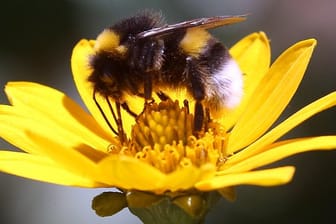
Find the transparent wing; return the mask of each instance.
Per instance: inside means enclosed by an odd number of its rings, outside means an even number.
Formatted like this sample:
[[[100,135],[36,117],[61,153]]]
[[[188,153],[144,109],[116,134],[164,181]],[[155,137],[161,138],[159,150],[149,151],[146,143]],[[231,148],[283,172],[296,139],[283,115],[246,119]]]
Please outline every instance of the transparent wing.
[[[136,37],[136,39],[140,39],[157,36],[161,36],[166,35],[179,30],[195,27],[198,27],[204,29],[210,29],[226,25],[237,23],[245,20],[246,19],[246,15],[240,15],[238,16],[220,16],[205,18],[200,18],[192,20],[181,22],[176,24],[163,26],[161,27],[155,28],[139,33]]]

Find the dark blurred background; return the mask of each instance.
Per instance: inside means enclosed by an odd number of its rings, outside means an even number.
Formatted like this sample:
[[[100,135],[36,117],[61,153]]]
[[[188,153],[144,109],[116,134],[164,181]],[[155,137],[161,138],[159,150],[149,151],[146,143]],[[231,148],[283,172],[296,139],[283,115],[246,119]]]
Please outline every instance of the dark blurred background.
[[[316,99],[336,89],[336,65],[335,61],[336,41],[336,1],[332,0],[257,0],[251,1],[237,0],[233,1],[213,0],[172,0],[168,1],[146,0],[141,1],[131,0],[63,0],[55,1],[33,0],[27,1],[13,0],[0,3],[0,83],[1,89],[9,81],[32,81],[42,83],[61,90],[80,102],[72,80],[70,68],[70,57],[73,46],[82,38],[95,38],[100,31],[120,18],[134,14],[138,10],[146,8],[161,10],[169,23],[173,23],[198,17],[250,13],[247,22],[214,31],[214,35],[224,41],[229,47],[249,33],[262,30],[266,32],[271,41],[273,61],[284,50],[297,41],[313,37],[318,40],[318,45],[300,88],[287,109],[283,118]],[[238,197],[236,202],[232,203],[223,200],[211,211],[205,223],[336,223],[336,151],[328,152],[313,152],[295,156],[284,160],[274,165],[292,164],[297,167],[295,178],[289,185],[267,188],[244,186],[237,188]],[[132,216],[126,209],[117,215],[109,218],[98,218],[90,208],[91,199],[104,190],[101,189],[83,189],[50,185],[0,173],[0,223],[9,224],[41,224],[106,223],[140,223],[138,219]],[[335,116],[336,109],[332,109],[316,116],[289,133],[286,137],[324,135],[336,133]],[[0,140],[0,149],[13,149],[10,145]],[[1,103],[8,103],[2,90],[0,96]]]

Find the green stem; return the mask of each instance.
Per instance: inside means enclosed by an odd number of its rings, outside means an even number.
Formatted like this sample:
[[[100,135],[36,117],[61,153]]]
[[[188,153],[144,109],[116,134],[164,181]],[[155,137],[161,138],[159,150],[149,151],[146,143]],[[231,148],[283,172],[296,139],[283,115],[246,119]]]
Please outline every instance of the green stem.
[[[148,193],[133,191],[126,194],[129,210],[141,220],[145,224],[203,224],[205,217],[208,212],[218,200],[221,196],[216,192],[195,192],[188,194],[179,195],[174,197],[165,195],[158,196]]]

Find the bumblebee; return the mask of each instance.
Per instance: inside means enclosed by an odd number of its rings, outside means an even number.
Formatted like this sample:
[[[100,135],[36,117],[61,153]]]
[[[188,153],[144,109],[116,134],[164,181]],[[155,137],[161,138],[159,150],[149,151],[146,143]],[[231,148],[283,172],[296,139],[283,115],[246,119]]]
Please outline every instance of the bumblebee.
[[[164,97],[161,90],[167,88],[185,88],[195,100],[194,117],[194,128],[196,132],[202,130],[205,114],[205,108],[209,109],[210,113],[219,111],[225,108],[232,108],[239,103],[242,93],[242,73],[226,47],[206,30],[243,21],[246,16],[221,16],[206,18],[201,18],[170,25],[166,25],[160,13],[144,12],[131,17],[124,19],[101,32],[97,37],[94,48],[94,53],[89,57],[89,62],[92,72],[88,79],[93,85],[93,98],[100,109],[100,107],[95,98],[96,94],[101,94],[109,104],[119,131],[114,130],[101,110],[104,117],[113,131],[123,138],[123,133],[120,109],[123,108],[131,114],[137,116],[129,108],[125,99],[126,94],[141,96],[147,103],[151,101],[153,91]],[[110,99],[114,101],[116,105],[117,115],[113,112]]]

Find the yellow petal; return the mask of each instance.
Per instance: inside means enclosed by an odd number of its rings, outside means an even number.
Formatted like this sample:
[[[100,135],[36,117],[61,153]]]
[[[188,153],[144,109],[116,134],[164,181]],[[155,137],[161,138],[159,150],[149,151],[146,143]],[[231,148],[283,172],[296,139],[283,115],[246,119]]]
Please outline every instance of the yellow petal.
[[[92,180],[85,178],[82,176],[78,176],[58,166],[52,161],[46,158],[40,156],[32,155],[25,153],[14,152],[6,151],[0,151],[0,171],[30,179],[61,185],[93,188],[97,187],[101,187],[105,186]]]
[[[158,193],[162,193],[166,191],[175,191],[193,188],[194,184],[203,179],[214,176],[216,168],[211,165],[204,165],[203,167],[199,168],[192,166],[177,170],[169,174],[163,173],[149,164],[140,161],[132,157],[112,155],[99,162],[97,175],[100,176],[96,179],[100,182],[113,186],[120,187],[127,189],[134,189],[148,191],[152,191]]]
[[[76,135],[80,142],[89,144],[94,148],[101,149],[101,148],[105,150],[107,145],[113,140],[110,136],[99,127],[98,123],[77,104],[64,94],[52,88],[35,83],[23,82],[11,82],[6,85],[5,90],[14,108],[15,113],[20,113],[30,119],[34,120],[38,123],[45,124],[43,125],[53,127],[53,129],[61,129],[70,135]]]
[[[303,76],[316,43],[315,39],[309,39],[295,44],[283,53],[274,63],[267,74],[263,78],[254,92],[253,97],[248,103],[244,112],[237,122],[232,131],[228,140],[228,153],[234,152],[248,145],[262,135],[276,120],[287,105],[294,94]]]
[[[102,159],[102,155],[97,154],[95,150],[91,149],[92,154],[89,154],[90,150],[85,148],[83,145],[79,145],[78,148],[65,148],[61,142],[55,141],[48,135],[43,135],[42,133],[34,132],[28,132],[27,135],[34,141],[39,142],[36,148],[39,152],[39,154],[51,159],[61,167],[63,167],[70,172],[87,179],[92,179],[90,180],[96,181],[96,161]],[[88,153],[84,151],[87,149]]]
[[[291,116],[274,128],[268,132],[263,136],[255,142],[250,145],[240,152],[232,156],[227,162],[224,166],[229,166],[233,164],[237,163],[255,155],[267,149],[266,146],[272,143],[281,137],[296,126],[312,116],[322,111],[332,107],[336,105],[336,92],[333,92],[319,99],[303,108]]]
[[[184,167],[183,169],[177,170],[172,173],[167,175],[166,182],[166,183],[162,185],[166,187],[167,188],[162,190],[165,190],[176,191],[181,190],[185,190],[193,188],[195,184],[201,180],[209,178],[215,176],[215,168],[217,168],[211,165],[213,164],[206,164],[199,168],[192,166]]]
[[[132,157],[126,156],[112,155],[100,161],[97,166],[97,179],[98,181],[112,186],[121,187],[125,189],[132,189],[153,191],[162,188],[165,178],[166,178],[164,174],[152,166],[146,163],[140,161]]]
[[[232,166],[227,167],[223,166],[222,171],[218,172],[221,174],[243,172],[263,166],[293,155],[304,152],[315,150],[331,150],[336,149],[336,136],[322,136],[320,137],[303,138],[297,139],[293,139],[285,141],[278,142],[268,147],[265,152],[259,154],[245,160]]]
[[[26,132],[21,129],[16,128],[10,120],[13,119],[19,123],[20,123],[19,119],[23,119],[21,114],[17,113],[17,111],[13,110],[13,107],[5,105],[0,105],[0,124],[1,122],[0,134],[1,138],[22,150],[29,153],[35,153],[35,143],[30,140],[26,135]],[[11,118],[9,120],[9,117],[13,117]]]
[[[227,175],[217,176],[211,179],[206,180],[199,183],[196,186],[197,189],[205,191],[208,191],[216,189],[220,189],[226,187],[238,185],[246,185],[269,186],[273,186],[285,184],[289,182],[292,178],[295,170],[295,168],[290,166],[283,167],[256,171],[252,171],[243,173],[225,174]]]
[[[269,68],[271,55],[269,42],[267,36],[262,32],[258,33],[254,33],[244,38],[236,44],[230,49],[230,52],[233,57],[238,63],[244,75],[244,94],[241,102],[239,106],[233,110],[227,115],[222,116],[222,120],[218,120],[228,129],[234,125],[238,118],[245,109],[246,105],[255,89]]]
[[[44,150],[45,145],[43,145],[43,141],[39,141],[31,136],[41,136],[41,138],[47,138],[51,141],[57,143],[59,148],[60,147],[73,150],[85,155],[92,160],[98,160],[106,155],[108,143],[99,151],[85,143],[90,139],[83,141],[81,134],[81,129],[78,129],[77,132],[72,132],[57,124],[51,125],[47,122],[41,122],[41,120],[37,118],[30,118],[35,116],[31,114],[27,115],[23,115],[13,107],[1,105],[0,108],[0,124],[1,122],[0,136],[7,141],[25,151],[34,154],[42,154],[48,156]],[[30,116],[32,117],[25,117]]]

